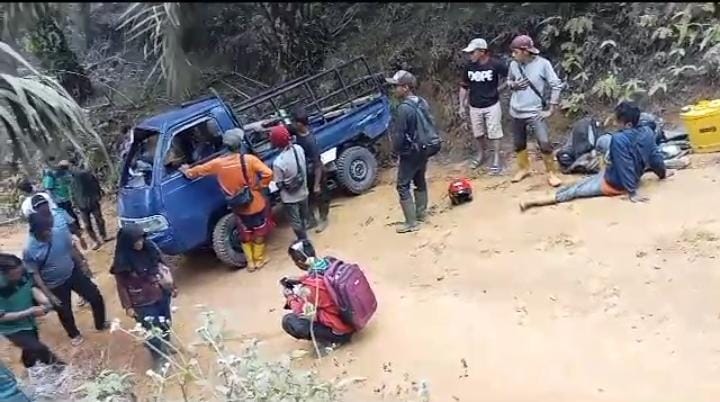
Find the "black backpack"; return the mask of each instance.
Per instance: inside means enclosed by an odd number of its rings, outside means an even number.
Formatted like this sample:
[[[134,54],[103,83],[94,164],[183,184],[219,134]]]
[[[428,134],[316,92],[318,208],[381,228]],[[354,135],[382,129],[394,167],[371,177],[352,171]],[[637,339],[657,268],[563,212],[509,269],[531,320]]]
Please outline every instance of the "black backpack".
[[[438,131],[432,119],[429,115],[426,109],[408,99],[401,103],[407,105],[415,111],[416,119],[416,127],[415,138],[410,138],[406,132],[406,140],[410,145],[412,153],[421,153],[428,157],[434,156],[441,150],[442,142]]]

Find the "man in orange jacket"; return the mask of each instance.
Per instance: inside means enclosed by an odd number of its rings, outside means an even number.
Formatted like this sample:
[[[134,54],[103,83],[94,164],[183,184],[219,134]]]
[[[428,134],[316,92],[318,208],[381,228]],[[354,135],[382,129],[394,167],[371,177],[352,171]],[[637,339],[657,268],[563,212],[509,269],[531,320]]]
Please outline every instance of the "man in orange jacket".
[[[187,178],[192,179],[202,176],[216,175],[220,186],[224,193],[229,196],[235,195],[247,185],[252,191],[252,201],[246,206],[233,208],[233,213],[238,217],[237,222],[243,250],[248,260],[248,272],[264,267],[269,260],[265,254],[265,239],[271,230],[273,224],[270,218],[270,210],[268,202],[261,191],[263,187],[268,187],[273,177],[272,170],[254,155],[240,153],[244,132],[239,129],[230,129],[223,136],[223,143],[232,151],[224,156],[213,159],[203,164],[191,168],[186,165],[181,166],[180,170]]]
[[[324,346],[335,344],[344,344],[350,341],[354,329],[342,320],[339,308],[332,298],[324,282],[323,275],[329,264],[325,259],[317,257],[312,243],[306,239],[297,241],[288,248],[288,253],[296,266],[308,273],[298,278],[292,279],[284,277],[280,282],[287,300],[285,308],[293,311],[282,318],[282,327],[288,334],[297,339],[312,340],[313,334],[318,344]]]

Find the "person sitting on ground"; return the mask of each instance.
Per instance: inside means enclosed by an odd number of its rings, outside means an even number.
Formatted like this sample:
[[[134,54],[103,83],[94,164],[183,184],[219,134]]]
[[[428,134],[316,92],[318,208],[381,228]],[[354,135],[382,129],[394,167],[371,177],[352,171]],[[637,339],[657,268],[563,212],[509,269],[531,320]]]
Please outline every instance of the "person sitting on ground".
[[[308,201],[307,165],[304,150],[300,145],[292,144],[290,134],[287,128],[281,124],[272,128],[270,132],[270,141],[273,147],[281,151],[273,162],[273,175],[278,186],[285,213],[297,239],[307,239],[307,230],[310,219],[310,211]]]
[[[71,303],[71,292],[75,292],[90,303],[93,313],[95,327],[99,332],[110,327],[105,320],[106,315],[104,300],[98,288],[82,270],[77,265],[73,256],[72,238],[67,221],[67,215],[59,214],[54,215],[38,212],[29,217],[30,233],[23,256],[24,261],[28,271],[32,273],[35,284],[41,289],[56,308],[60,322],[70,338],[72,346],[78,346],[84,341],[76,325]]]
[[[267,188],[272,180],[273,176],[272,170],[254,155],[240,153],[245,133],[240,129],[231,129],[224,133],[223,142],[229,149],[230,153],[191,168],[186,165],[180,167],[180,171],[189,179],[203,176],[216,175],[220,186],[226,196],[231,197],[240,193],[244,188],[249,187],[253,198],[247,205],[232,207],[232,211],[237,217],[237,224],[243,251],[248,261],[248,271],[251,272],[266,265],[269,261],[265,253],[265,240],[271,231],[274,225],[270,215],[270,206],[262,192],[262,188]]]
[[[142,228],[136,225],[127,225],[119,230],[116,244],[114,260],[110,272],[115,277],[118,294],[122,306],[128,316],[134,319],[147,329],[158,328],[162,330],[163,334],[162,339],[153,336],[148,339],[146,345],[156,366],[163,364],[162,356],[172,352],[169,329],[171,322],[170,298],[176,296],[177,292],[169,274],[170,270],[164,262],[157,246],[147,238]]]
[[[306,340],[313,340],[313,335],[318,345],[329,346],[333,344],[344,344],[350,342],[354,329],[342,320],[339,308],[331,296],[323,278],[324,272],[331,266],[326,258],[318,258],[312,244],[308,239],[295,241],[288,249],[288,254],[297,267],[308,273],[298,278],[289,278],[285,277],[280,280],[286,300],[285,308],[293,311],[282,318],[282,327],[286,333],[297,339]]]
[[[13,372],[2,362],[0,362],[0,401],[7,402],[31,402],[31,399],[19,388],[17,379]]]
[[[640,110],[633,102],[621,102],[615,109],[615,116],[622,128],[613,134],[610,142],[607,160],[607,165],[604,171],[562,188],[553,195],[520,201],[520,209],[524,211],[532,207],[550,205],[566,202],[576,199],[603,196],[614,196],[626,194],[631,202],[646,202],[648,198],[640,195],[637,191],[641,177],[648,168],[654,172],[661,180],[673,175],[674,171],[666,169],[663,157],[655,142],[655,135],[651,128],[646,125],[639,124]]]
[[[13,344],[22,350],[21,360],[25,368],[33,367],[38,361],[45,364],[65,364],[56,357],[45,344],[40,341],[37,324],[35,318],[44,316],[53,309],[50,301],[38,288],[34,287],[34,282],[31,274],[26,271],[21,259],[12,254],[0,253],[0,333]]]
[[[103,191],[97,178],[89,169],[85,169],[78,167],[73,173],[72,191],[71,192],[74,203],[78,208],[86,230],[89,236],[94,241],[93,250],[99,249],[103,243],[109,240],[106,231],[105,222],[102,213],[100,202],[103,195]],[[98,232],[94,231],[92,220],[94,219]]]

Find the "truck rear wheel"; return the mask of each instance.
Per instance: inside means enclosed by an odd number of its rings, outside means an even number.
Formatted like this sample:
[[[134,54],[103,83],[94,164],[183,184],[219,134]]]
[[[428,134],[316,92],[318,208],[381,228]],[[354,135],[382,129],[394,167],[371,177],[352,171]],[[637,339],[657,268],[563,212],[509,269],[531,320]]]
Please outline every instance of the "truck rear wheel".
[[[247,260],[242,250],[236,224],[236,216],[232,213],[228,213],[217,222],[213,230],[212,243],[215,254],[219,260],[235,269],[241,269],[247,267]]]
[[[366,147],[354,146],[343,151],[336,161],[338,181],[343,188],[354,195],[362,194],[371,188],[375,182],[378,173],[376,157]]]

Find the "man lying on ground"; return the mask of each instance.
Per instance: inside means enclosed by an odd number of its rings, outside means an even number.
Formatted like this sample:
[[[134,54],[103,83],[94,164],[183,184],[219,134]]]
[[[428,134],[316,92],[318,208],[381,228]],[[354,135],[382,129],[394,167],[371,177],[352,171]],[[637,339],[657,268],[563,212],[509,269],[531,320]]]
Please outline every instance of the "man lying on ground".
[[[613,134],[609,149],[606,169],[599,173],[562,188],[554,194],[521,201],[519,206],[522,212],[532,207],[550,205],[566,202],[576,199],[603,196],[614,196],[626,194],[631,202],[645,202],[649,199],[638,194],[637,190],[642,176],[649,167],[661,180],[671,176],[674,172],[666,169],[662,155],[655,142],[655,136],[650,127],[639,123],[640,110],[633,102],[621,102],[615,109],[615,115],[618,122],[623,128]]]

